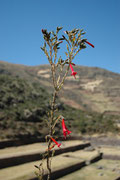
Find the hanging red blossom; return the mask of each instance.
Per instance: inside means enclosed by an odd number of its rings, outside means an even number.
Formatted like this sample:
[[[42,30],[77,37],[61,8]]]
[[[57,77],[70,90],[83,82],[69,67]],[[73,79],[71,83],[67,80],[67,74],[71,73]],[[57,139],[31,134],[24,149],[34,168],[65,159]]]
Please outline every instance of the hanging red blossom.
[[[66,140],[66,136],[70,134],[72,132],[68,130],[65,124],[64,119],[62,119],[62,122],[63,134]]]
[[[51,137],[51,140],[59,147],[62,145],[58,143],[55,139]]]
[[[90,46],[94,48],[94,45],[87,41],[85,41],[86,43],[90,45]]]
[[[72,66],[72,64],[70,64],[70,67],[72,72],[71,77],[73,75],[75,79],[76,77],[74,76],[78,73],[76,72],[75,72]],[[73,65],[75,65],[74,63]]]

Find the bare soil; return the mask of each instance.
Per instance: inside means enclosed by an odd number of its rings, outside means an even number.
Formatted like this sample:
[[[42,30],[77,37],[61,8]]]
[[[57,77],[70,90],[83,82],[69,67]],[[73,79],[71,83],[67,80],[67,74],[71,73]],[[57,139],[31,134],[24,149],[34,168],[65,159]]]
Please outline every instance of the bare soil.
[[[96,163],[95,163],[83,168],[83,169],[77,171],[61,178],[58,179],[60,180],[69,180],[67,179],[72,180],[114,180],[118,177],[120,176],[120,161],[105,160],[101,160]]]

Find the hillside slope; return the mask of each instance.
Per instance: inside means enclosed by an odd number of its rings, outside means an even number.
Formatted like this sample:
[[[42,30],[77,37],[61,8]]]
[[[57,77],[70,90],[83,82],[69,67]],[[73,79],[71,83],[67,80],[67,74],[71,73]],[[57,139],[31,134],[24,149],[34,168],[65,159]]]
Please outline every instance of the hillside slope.
[[[70,72],[65,82],[65,86],[60,95],[61,101],[73,107],[83,110],[100,112],[109,111],[120,111],[119,106],[120,108],[120,74],[114,73],[103,69],[90,67],[75,66],[75,68],[74,68],[77,73],[77,77],[76,81],[72,76],[71,78]],[[1,61],[0,62],[0,73],[11,74],[11,75],[26,79],[30,82],[38,82],[44,87],[48,87],[45,89],[51,91],[51,86],[52,88],[51,81],[52,83],[50,76],[51,78],[50,66],[48,65],[35,66],[31,67],[27,66],[12,64]]]
[[[47,113],[50,109],[49,105],[49,101],[51,97],[52,88],[51,79],[50,67],[47,65],[32,67],[25,66],[12,64],[4,62],[0,62],[0,139],[8,139],[38,137],[42,137],[48,133],[48,130],[46,122],[47,118]],[[120,75],[109,72],[104,70],[92,68],[84,67],[76,67],[76,71],[79,73],[76,80],[69,74],[65,83],[64,89],[62,91],[58,99],[58,104],[59,114],[63,115],[65,118],[67,126],[72,130],[73,134],[80,133],[101,133],[109,131],[114,131],[118,130],[115,124],[117,119],[117,123],[120,118],[118,108],[120,102],[119,99],[120,86],[119,82],[120,78]],[[56,135],[62,135],[61,123],[58,123],[56,129]],[[113,87],[110,87],[110,82],[113,83]],[[109,112],[102,112],[109,110]],[[114,88],[113,92],[110,91]],[[104,103],[107,106],[103,106]]]

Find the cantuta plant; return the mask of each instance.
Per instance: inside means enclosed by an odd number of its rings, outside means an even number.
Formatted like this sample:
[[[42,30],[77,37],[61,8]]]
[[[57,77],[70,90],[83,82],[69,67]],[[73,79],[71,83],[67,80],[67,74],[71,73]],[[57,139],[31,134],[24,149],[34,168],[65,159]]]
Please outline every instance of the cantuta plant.
[[[48,173],[47,178],[48,180],[51,179],[51,159],[53,155],[54,157],[54,148],[55,146],[59,148],[60,148],[61,144],[60,144],[56,141],[54,137],[55,129],[56,124],[61,121],[61,126],[63,130],[63,134],[65,138],[72,132],[67,129],[67,128],[65,124],[64,119],[62,115],[56,116],[56,106],[57,106],[56,102],[56,98],[63,85],[66,78],[70,68],[71,70],[71,76],[74,76],[73,78],[77,78],[75,77],[77,73],[77,72],[74,71],[73,67],[74,63],[72,62],[75,57],[82,49],[86,48],[86,43],[93,47],[95,47],[85,39],[83,37],[84,34],[83,29],[74,29],[70,31],[61,31],[64,33],[59,38],[58,35],[62,29],[62,27],[57,27],[55,33],[54,31],[48,32],[47,29],[42,29],[43,36],[44,40],[44,44],[41,48],[45,54],[48,60],[51,67],[52,78],[53,86],[53,95],[52,99],[50,103],[50,112],[48,112],[48,120],[47,122],[49,130],[48,135],[46,135],[46,141],[48,145],[48,147],[43,155],[43,157],[42,161],[40,165],[35,167],[39,169],[39,171],[38,175],[40,179],[43,179],[44,173],[43,161],[47,160],[46,161]],[[58,58],[58,52],[60,48],[61,44],[62,44],[64,43],[66,44],[66,48],[65,53],[66,58],[63,59],[60,55]]]

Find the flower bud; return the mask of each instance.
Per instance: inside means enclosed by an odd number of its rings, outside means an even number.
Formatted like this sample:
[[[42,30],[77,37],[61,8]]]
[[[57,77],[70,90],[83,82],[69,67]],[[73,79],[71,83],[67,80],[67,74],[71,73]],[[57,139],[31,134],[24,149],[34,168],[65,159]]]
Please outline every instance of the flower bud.
[[[42,33],[45,34],[47,34],[47,29],[42,29]]]

